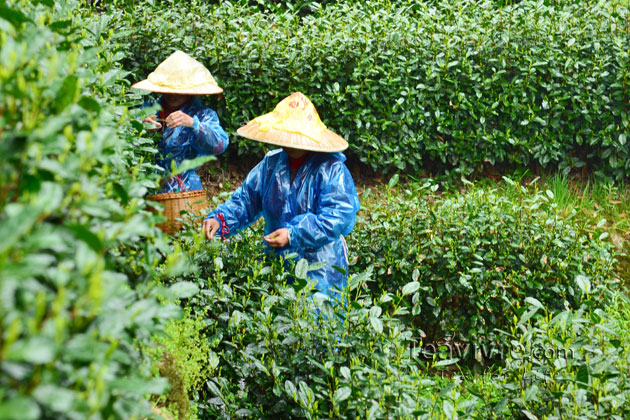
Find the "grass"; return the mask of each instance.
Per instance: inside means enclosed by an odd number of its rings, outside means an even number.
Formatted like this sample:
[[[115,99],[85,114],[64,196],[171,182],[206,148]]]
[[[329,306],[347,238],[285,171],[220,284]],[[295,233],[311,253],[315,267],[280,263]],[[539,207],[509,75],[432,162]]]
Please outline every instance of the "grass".
[[[612,233],[620,235],[622,239],[630,230],[630,222],[627,217],[630,212],[630,187],[626,185],[621,185],[608,181],[582,181],[571,179],[564,175],[556,174],[542,182],[554,193],[554,201],[559,208],[569,213],[576,211],[583,219],[606,219],[608,230]]]
[[[623,183],[616,183],[604,180],[586,180],[572,179],[563,175],[555,174],[543,180],[540,187],[550,190],[553,194],[553,201],[563,213],[569,215],[575,213],[576,219],[584,224],[591,225],[600,223],[602,228],[609,233],[609,237],[619,252],[619,260],[617,271],[626,288],[630,288],[630,220],[628,216],[630,212],[630,185]]]

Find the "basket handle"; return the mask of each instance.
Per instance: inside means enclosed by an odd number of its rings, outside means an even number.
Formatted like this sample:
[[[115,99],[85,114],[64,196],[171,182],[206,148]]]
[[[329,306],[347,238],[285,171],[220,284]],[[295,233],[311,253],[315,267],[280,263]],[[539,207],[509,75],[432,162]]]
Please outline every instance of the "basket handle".
[[[184,182],[181,178],[180,175],[176,175],[176,177],[175,178],[181,191],[183,192],[187,192],[186,184]]]

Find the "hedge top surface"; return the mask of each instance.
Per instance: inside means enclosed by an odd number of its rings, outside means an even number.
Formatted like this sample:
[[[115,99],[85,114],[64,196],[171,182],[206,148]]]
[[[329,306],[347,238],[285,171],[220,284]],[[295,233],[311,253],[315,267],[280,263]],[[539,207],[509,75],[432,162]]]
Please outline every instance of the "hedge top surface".
[[[208,69],[202,64],[187,54],[177,50],[161,63],[156,68],[145,80],[135,83],[131,88],[142,89],[157,93],[178,94],[197,95],[218,94],[223,92]]]
[[[263,115],[256,118],[237,130],[238,134],[246,138],[278,146],[317,152],[340,152],[348,148],[348,143],[341,137],[330,130],[326,126],[320,119],[317,111],[311,101],[303,93],[296,92],[281,101],[272,112]]]
[[[192,54],[214,71],[229,92],[215,107],[228,132],[234,132],[251,119],[273,109],[279,99],[296,90],[306,93],[316,105],[324,123],[345,139],[352,139],[348,154],[379,172],[412,171],[442,172],[457,169],[466,174],[481,174],[491,168],[557,168],[565,173],[583,169],[619,179],[630,177],[630,150],[628,146],[630,85],[628,8],[600,0],[561,2],[520,1],[509,7],[497,8],[494,1],[386,2],[371,0],[364,2],[334,2],[305,16],[295,12],[263,13],[229,1],[210,6],[207,2],[187,2],[176,13],[161,6],[162,2],[134,6],[132,15],[120,10],[116,16],[117,32],[132,31],[119,47],[124,48],[126,69],[135,73],[158,65],[162,53],[156,39]],[[228,153],[261,155],[263,144],[256,142],[239,142]],[[188,15],[206,17],[189,32]]]

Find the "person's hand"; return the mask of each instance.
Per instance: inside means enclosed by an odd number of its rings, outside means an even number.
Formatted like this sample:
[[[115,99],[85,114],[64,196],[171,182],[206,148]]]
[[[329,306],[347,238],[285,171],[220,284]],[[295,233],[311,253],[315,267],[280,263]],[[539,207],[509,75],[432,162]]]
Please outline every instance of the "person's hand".
[[[142,123],[147,123],[155,125],[155,128],[150,130],[150,131],[157,130],[161,129],[162,125],[161,123],[155,120],[155,116],[149,116],[151,117],[144,118],[142,121]]]
[[[219,222],[214,218],[210,218],[203,221],[202,228],[205,233],[207,239],[210,240],[214,240],[214,236],[218,230],[219,230],[220,226]]]
[[[273,232],[265,236],[264,235],[264,240],[272,247],[283,247],[289,243],[289,232],[287,228],[280,228]]]
[[[175,111],[170,114],[165,120],[167,127],[172,128],[181,126],[188,127],[192,127],[194,123],[194,119],[188,115],[181,111]]]

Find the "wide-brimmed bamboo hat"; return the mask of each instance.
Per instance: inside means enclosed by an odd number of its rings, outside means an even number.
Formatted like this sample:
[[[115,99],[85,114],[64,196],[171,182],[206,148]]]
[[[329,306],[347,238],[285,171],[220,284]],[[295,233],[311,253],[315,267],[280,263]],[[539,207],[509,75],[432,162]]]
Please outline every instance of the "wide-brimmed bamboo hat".
[[[223,89],[219,87],[208,69],[196,60],[185,53],[181,51],[176,51],[156,67],[156,69],[149,75],[147,79],[139,82],[131,86],[133,88],[146,90],[158,93],[196,95],[205,95],[222,93]]]
[[[238,134],[246,138],[278,146],[317,152],[339,152],[348,148],[348,143],[344,139],[327,128],[320,118],[314,106],[308,98],[300,92],[296,92],[284,99],[275,107],[274,111],[256,118],[237,130]]]

